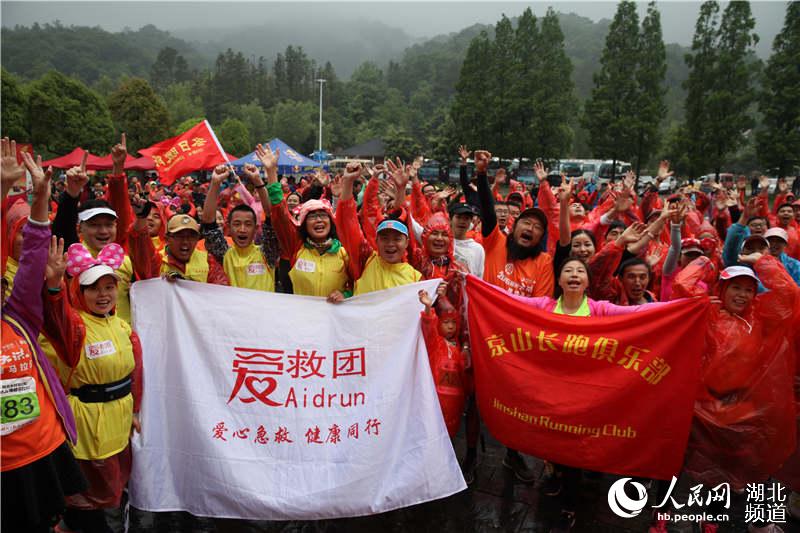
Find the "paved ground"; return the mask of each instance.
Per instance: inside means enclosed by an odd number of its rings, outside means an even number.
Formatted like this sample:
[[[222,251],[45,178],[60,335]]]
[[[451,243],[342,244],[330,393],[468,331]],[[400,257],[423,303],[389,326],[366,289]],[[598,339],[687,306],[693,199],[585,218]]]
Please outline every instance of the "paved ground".
[[[370,517],[310,522],[268,522],[217,520],[194,517],[186,513],[151,513],[131,510],[130,532],[205,532],[244,533],[267,532],[377,532],[382,533],[405,532],[526,532],[547,533],[560,511],[559,499],[545,496],[541,493],[542,477],[532,486],[515,483],[513,478],[501,463],[506,450],[494,440],[487,439],[486,453],[481,455],[476,483],[470,489],[445,499]],[[609,510],[607,502],[607,490],[616,478],[612,476],[603,476],[596,478],[583,477],[583,502],[578,511],[575,532],[607,533],[632,533],[647,532],[650,517],[646,511],[634,519],[620,519]],[[746,531],[743,509],[733,509],[733,523],[720,528],[720,533]],[[669,532],[686,533],[700,530],[688,523],[670,525]],[[687,502],[688,480],[681,479],[676,496],[678,502]],[[791,521],[783,526],[785,532],[800,533],[800,524]],[[459,457],[463,457],[464,443],[460,435],[455,442]],[[543,462],[527,458],[540,475]],[[650,502],[655,502],[654,488],[651,492]]]

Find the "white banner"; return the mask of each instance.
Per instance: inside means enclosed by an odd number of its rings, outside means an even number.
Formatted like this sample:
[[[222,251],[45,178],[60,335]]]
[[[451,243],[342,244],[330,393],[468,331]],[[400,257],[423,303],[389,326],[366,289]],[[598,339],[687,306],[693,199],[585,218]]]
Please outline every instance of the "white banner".
[[[143,342],[144,390],[141,412],[142,433],[132,439],[134,458],[129,500],[134,507],[150,511],[186,511],[199,516],[270,520],[337,518],[373,514],[445,497],[466,488],[442,417],[419,324],[421,307],[417,294],[420,288],[434,294],[438,279],[355,297],[335,306],[320,298],[269,293],[183,281],[149,280],[135,283],[132,290],[134,328]]]

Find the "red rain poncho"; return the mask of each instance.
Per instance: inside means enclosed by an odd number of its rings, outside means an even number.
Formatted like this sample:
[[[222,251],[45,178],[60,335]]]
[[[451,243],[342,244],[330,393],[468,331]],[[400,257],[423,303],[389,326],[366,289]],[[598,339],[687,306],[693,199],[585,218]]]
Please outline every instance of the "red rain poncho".
[[[707,349],[702,364],[702,382],[695,405],[695,415],[686,455],[686,472],[708,486],[728,481],[735,488],[743,488],[747,483],[763,481],[777,470],[795,449],[795,410],[793,389],[795,358],[793,338],[794,314],[800,298],[800,291],[779,261],[766,254],[755,263],[755,270],[768,292],[758,294],[743,316],[730,314],[719,306],[712,306],[706,336]],[[676,278],[673,288],[673,298],[699,295],[703,293],[698,281],[714,282],[716,271],[708,257],[700,257],[688,265]],[[723,298],[730,282],[719,283],[719,293]]]

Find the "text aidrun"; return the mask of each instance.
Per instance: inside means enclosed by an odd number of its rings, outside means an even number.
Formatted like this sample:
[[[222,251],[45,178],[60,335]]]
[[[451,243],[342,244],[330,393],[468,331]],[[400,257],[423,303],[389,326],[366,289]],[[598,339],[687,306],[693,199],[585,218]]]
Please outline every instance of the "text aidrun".
[[[301,391],[295,389],[295,387],[290,387],[286,399],[283,403],[283,407],[310,407],[319,408],[342,407],[352,407],[360,405],[365,405],[365,393],[361,392],[339,393],[327,393],[324,387],[318,392],[309,392],[305,386]]]

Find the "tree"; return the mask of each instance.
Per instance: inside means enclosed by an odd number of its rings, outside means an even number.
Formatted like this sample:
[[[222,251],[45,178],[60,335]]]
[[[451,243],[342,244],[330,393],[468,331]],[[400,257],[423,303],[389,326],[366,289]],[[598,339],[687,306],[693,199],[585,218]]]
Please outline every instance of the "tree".
[[[314,150],[314,141],[317,128],[317,107],[309,102],[299,102],[291,100],[287,100],[277,104],[273,109],[271,120],[271,128],[274,136],[279,138],[300,152],[309,153]]]
[[[690,70],[689,76],[684,85],[687,91],[685,106],[686,123],[683,129],[686,133],[687,139],[686,145],[689,149],[690,173],[695,176],[702,174],[708,146],[706,132],[709,126],[710,110],[706,104],[714,90],[718,49],[717,40],[719,13],[719,5],[715,0],[709,0],[702,4],[696,23],[691,52],[685,56],[685,61]],[[720,127],[719,123],[713,127]]]
[[[514,157],[513,146],[517,138],[514,126],[514,119],[517,106],[514,99],[513,88],[519,73],[515,66],[514,41],[514,31],[509,19],[504,14],[495,27],[495,36],[490,49],[491,61],[486,73],[491,83],[490,102],[485,118],[485,127],[489,129],[490,141],[487,147],[495,156],[507,157]]]
[[[511,85],[514,103],[514,109],[510,118],[517,132],[523,132],[532,133],[536,131],[537,94],[545,80],[544,73],[540,68],[540,55],[541,38],[536,19],[529,7],[519,17],[514,38],[514,46],[515,66],[518,72]],[[510,151],[517,156],[538,154],[538,147],[534,135],[517,134],[513,137]]]
[[[166,107],[150,86],[146,80],[138,78],[132,78],[121,85],[109,98],[109,106],[114,123],[118,132],[126,132],[128,148],[132,153],[169,137],[169,115]]]
[[[189,118],[203,115],[204,111],[201,99],[195,95],[191,82],[184,82],[182,83],[174,83],[165,88],[162,93],[163,98],[172,124],[177,125]]]
[[[3,136],[11,138],[19,142],[27,142],[29,138],[29,134],[27,122],[27,98],[17,79],[3,68],[0,74],[2,81],[2,90],[0,93],[1,98],[2,114],[0,114],[1,126]]]
[[[666,52],[663,40],[659,12],[652,0],[648,5],[647,14],[643,20],[639,40],[639,57],[636,73],[636,80],[638,87],[638,97],[635,107],[637,111],[636,121],[632,124],[635,135],[635,146],[634,159],[636,175],[640,176],[642,167],[654,153],[661,141],[661,127],[667,110],[663,100],[666,90],[664,84],[666,72]]]
[[[779,176],[785,176],[791,173],[793,164],[800,164],[800,68],[800,2],[795,1],[788,4],[783,28],[773,41],[773,53],[767,64],[762,81],[762,90],[759,101],[759,109],[763,116],[763,128],[757,134],[757,149],[759,158],[764,166],[776,168]]]
[[[417,141],[403,128],[392,125],[387,130],[385,134],[381,136],[384,143],[386,156],[389,157],[399,157],[406,162],[410,162],[414,158],[421,153],[421,148]]]
[[[226,106],[225,110],[226,116],[239,120],[246,125],[250,134],[250,144],[253,148],[256,144],[266,142],[268,133],[268,120],[263,108],[259,105],[257,100],[247,104]]]
[[[184,133],[206,119],[201,116],[199,117],[195,117],[189,118],[177,125],[174,131],[174,136]]]
[[[755,20],[752,15],[749,2],[745,1],[736,1],[728,4],[723,14],[719,32],[719,61],[715,79],[715,90],[708,102],[711,112],[712,125],[725,127],[707,127],[710,142],[712,167],[718,176],[726,156],[735,152],[746,143],[745,135],[755,124],[751,107],[755,104],[757,95],[754,84],[760,64],[754,59],[754,46],[758,41],[758,37],[753,31],[755,27]]]
[[[238,155],[249,153],[252,149],[250,142],[250,134],[245,124],[239,120],[230,118],[221,123],[218,129],[218,138],[223,147],[226,152]]]
[[[487,115],[495,110],[491,108],[489,100],[490,90],[493,83],[488,79],[487,75],[491,60],[491,45],[487,32],[483,31],[471,41],[466,56],[462,65],[459,79],[456,85],[456,94],[451,107],[450,114],[454,123],[453,133],[458,137],[450,141],[454,147],[459,144],[487,148],[490,136],[487,130],[486,119]]]
[[[702,5],[696,25],[691,54],[687,54],[686,60],[690,73],[685,85],[688,91],[686,102],[686,129],[688,133],[692,174],[697,175],[709,169],[719,174],[726,157],[745,143],[744,133],[755,124],[750,109],[755,100],[754,79],[758,65],[752,58],[753,52],[752,47],[759,39],[752,31],[755,25],[748,1],[729,2],[719,23],[719,5],[714,1],[707,1]]]
[[[590,146],[595,156],[610,158],[615,162],[623,158],[628,158],[635,153],[636,137],[631,127],[639,112],[631,103],[637,101],[638,92],[635,76],[638,61],[639,31],[638,17],[635,2],[624,0],[619,3],[614,19],[609,28],[601,58],[601,69],[593,76],[594,84],[590,99],[586,102],[583,125],[590,133]]]
[[[519,131],[516,135],[531,138],[534,143],[529,154],[547,160],[552,160],[560,157],[569,152],[574,135],[569,121],[577,113],[577,101],[574,94],[574,84],[572,80],[573,67],[564,47],[564,36],[561,30],[557,13],[550,7],[541,22],[540,40],[537,56],[539,60],[536,71],[537,87],[534,93],[535,100],[533,104],[535,108],[534,118],[530,128]]]
[[[81,82],[54,71],[50,71],[46,75],[30,84],[28,106],[28,114],[31,118],[30,131],[30,141],[52,153],[66,153],[78,146],[96,153],[107,151],[114,137],[114,130],[110,113],[104,101]]]

